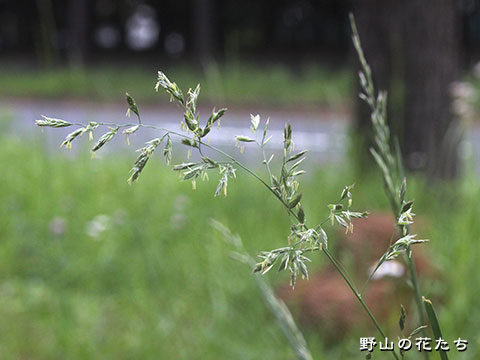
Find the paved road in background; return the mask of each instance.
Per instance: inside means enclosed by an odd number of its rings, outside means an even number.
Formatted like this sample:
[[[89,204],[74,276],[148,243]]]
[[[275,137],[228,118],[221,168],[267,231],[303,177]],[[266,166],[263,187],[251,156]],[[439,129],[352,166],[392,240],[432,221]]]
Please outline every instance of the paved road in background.
[[[349,114],[345,112],[309,111],[299,111],[268,109],[230,109],[222,119],[221,129],[213,128],[208,138],[211,144],[232,151],[235,143],[234,136],[239,135],[251,136],[249,116],[251,112],[260,114],[262,120],[260,128],[266,119],[270,118],[269,134],[274,136],[269,144],[269,151],[276,152],[282,150],[283,125],[289,121],[293,128],[293,138],[298,150],[309,149],[310,153],[308,159],[310,164],[327,163],[337,164],[346,158],[348,143],[347,133],[350,128]],[[105,104],[65,101],[14,101],[0,102],[0,119],[6,119],[12,133],[34,136],[43,135],[50,149],[56,149],[71,129],[45,129],[43,133],[33,122],[42,115],[60,118],[71,122],[84,123],[90,121],[124,123],[135,122],[134,118],[125,117],[125,106],[121,104]],[[143,123],[160,126],[176,131],[180,130],[179,124],[182,118],[182,111],[172,103],[140,108]],[[462,153],[475,155],[480,160],[480,128],[470,131]],[[156,130],[142,130],[131,136],[130,140],[134,148],[141,147],[146,141],[160,135]],[[246,161],[257,161],[257,151],[249,151],[249,146],[254,146],[248,143],[244,154]],[[119,147],[127,148],[122,134],[113,142],[115,150]],[[200,108],[201,120],[205,121],[212,109]],[[78,139],[77,143],[86,143],[86,139]],[[97,136],[101,136],[102,130],[97,131]],[[105,152],[113,151],[111,146]],[[477,170],[480,167],[477,161]]]

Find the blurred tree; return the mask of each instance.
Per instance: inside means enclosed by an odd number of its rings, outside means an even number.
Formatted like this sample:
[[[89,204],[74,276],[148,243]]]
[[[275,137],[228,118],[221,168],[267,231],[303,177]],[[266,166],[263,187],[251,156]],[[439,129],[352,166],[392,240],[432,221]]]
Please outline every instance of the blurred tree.
[[[424,0],[420,1],[408,0],[405,4],[406,19],[405,24],[405,86],[406,90],[405,101],[404,148],[405,161],[408,168],[413,170],[420,169],[426,169],[429,174],[442,178],[454,177],[457,173],[457,162],[458,142],[454,138],[456,124],[451,110],[450,91],[452,82],[456,79],[459,53],[456,20],[456,0]]]
[[[389,117],[392,129],[398,134],[401,142],[405,164],[409,170],[425,171],[430,177],[446,179],[454,177],[458,172],[457,150],[459,141],[452,141],[456,123],[451,113],[450,88],[457,75],[458,55],[458,45],[456,0],[407,0],[400,2],[393,0],[355,0],[354,10],[367,59],[371,64],[377,89],[387,90],[392,96],[389,106]],[[357,128],[362,138],[370,130],[370,119],[365,105],[358,103],[357,110]]]
[[[402,39],[402,24],[400,4],[397,0],[356,0],[353,4],[353,10],[361,38],[363,48],[372,69],[376,89],[386,90],[389,96],[388,107],[388,119],[390,127],[397,135],[400,131],[399,126],[403,120],[401,115],[403,104],[403,93],[400,86],[395,86],[402,82],[398,75],[402,72],[401,60],[397,55],[401,53]],[[371,160],[369,149],[371,145],[371,129],[370,110],[363,100],[356,96],[355,108],[356,116],[356,127],[355,148],[360,150],[355,152],[357,158],[355,162],[360,172],[366,169]],[[360,84],[356,80],[355,94],[360,93]],[[357,70],[360,66],[357,56],[354,56]]]
[[[86,56],[88,41],[89,0],[68,0],[69,41],[68,52],[69,62],[74,65],[79,66],[83,65]]]
[[[194,53],[198,60],[203,63],[208,62],[212,58],[214,50],[214,26],[213,7],[212,0],[193,0],[192,12],[193,28],[193,47]]]
[[[50,67],[56,63],[58,59],[57,51],[52,41],[55,34],[55,27],[56,27],[52,0],[37,0],[36,2],[38,13],[38,22],[40,30],[39,32],[35,32],[35,40],[37,52],[40,62],[43,66]]]

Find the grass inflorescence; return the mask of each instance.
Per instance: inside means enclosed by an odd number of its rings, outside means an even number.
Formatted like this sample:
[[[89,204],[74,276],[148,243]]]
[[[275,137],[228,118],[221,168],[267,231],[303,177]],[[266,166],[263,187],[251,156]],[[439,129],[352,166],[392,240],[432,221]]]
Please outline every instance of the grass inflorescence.
[[[134,163],[128,183],[137,181],[146,165],[160,144],[164,143],[163,155],[167,164],[172,160],[171,137],[179,137],[183,145],[188,148],[189,154],[195,151],[202,160],[195,162],[183,162],[173,166],[173,170],[178,172],[183,181],[191,181],[194,190],[198,179],[206,180],[212,172],[217,172],[219,180],[214,195],[227,194],[229,179],[235,179],[238,168],[249,175],[280,204],[290,223],[289,235],[284,235],[284,244],[259,253],[260,262],[254,263],[238,241],[229,241],[237,244],[237,249],[244,253],[239,255],[252,267],[252,272],[264,275],[275,268],[280,272],[284,270],[290,273],[290,283],[293,288],[300,277],[308,279],[312,253],[321,252],[341,276],[381,337],[386,340],[388,336],[363,297],[363,293],[378,268],[385,262],[404,256],[409,266],[411,280],[418,306],[419,324],[411,334],[423,332],[426,327],[420,288],[413,259],[412,245],[427,242],[410,233],[410,226],[413,222],[413,201],[407,201],[407,184],[404,174],[398,143],[391,139],[390,130],[386,121],[386,93],[381,92],[377,94],[373,85],[372,74],[362,50],[359,37],[352,17],[353,42],[359,56],[362,69],[359,74],[362,90],[360,97],[370,106],[375,141],[371,151],[381,171],[385,189],[401,235],[398,239],[393,233],[391,243],[361,290],[358,289],[347,269],[329,248],[328,224],[343,227],[346,233],[354,231],[352,219],[368,217],[368,211],[353,211],[353,185],[344,186],[324,207],[325,218],[321,221],[313,221],[303,205],[303,194],[300,184],[300,176],[306,172],[302,167],[308,152],[295,150],[291,124],[285,124],[283,136],[283,154],[278,168],[274,168],[271,163],[272,157],[267,151],[265,146],[271,138],[268,131],[269,120],[263,121],[259,115],[250,115],[250,135],[236,135],[235,140],[241,149],[248,145],[256,147],[263,155],[264,172],[248,167],[238,157],[209,144],[207,137],[215,123],[220,124],[220,118],[225,115],[227,109],[213,110],[207,120],[201,119],[197,107],[200,91],[200,85],[185,92],[159,70],[155,91],[164,90],[183,112],[182,133],[143,123],[137,102],[130,94],[126,93],[127,115],[134,113],[137,118],[135,123],[117,124],[95,123],[95,127],[90,124],[76,124],[63,120],[46,117],[37,121],[37,126],[62,127],[77,126],[76,130],[69,134],[62,145],[70,148],[73,141],[86,131],[93,132],[98,127],[108,127],[91,149],[92,153],[98,151],[114,138],[120,129],[127,137],[146,127],[157,130],[161,135],[146,143]],[[302,359],[311,358],[306,342],[296,326],[292,322],[292,315],[281,302],[276,299],[263,281],[256,281],[266,302],[275,315],[297,356]],[[437,335],[439,327],[437,317],[431,317],[432,312],[427,306],[427,312]],[[406,312],[402,306],[399,325],[403,334]],[[391,355],[396,359],[404,358],[405,354],[392,351]],[[232,237],[231,233],[223,229],[225,237]]]

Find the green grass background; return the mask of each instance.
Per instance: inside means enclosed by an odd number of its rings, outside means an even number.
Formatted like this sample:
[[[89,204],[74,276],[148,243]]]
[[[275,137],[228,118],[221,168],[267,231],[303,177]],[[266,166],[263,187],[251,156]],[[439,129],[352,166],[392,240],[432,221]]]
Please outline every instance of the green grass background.
[[[217,219],[241,235],[250,254],[284,245],[289,228],[285,212],[268,192],[242,172],[230,184],[228,198],[214,198],[215,176],[208,182],[199,182],[194,192],[189,182],[183,182],[157,158],[148,164],[138,183],[128,187],[126,179],[135,155],[131,151],[93,160],[86,151],[76,156],[65,156],[64,152],[49,152],[43,141],[3,135],[0,142],[0,284],[0,358],[7,359],[290,359],[295,357],[261,298],[248,268],[229,257],[230,248],[208,224],[209,217]],[[444,334],[450,340],[460,337],[469,339],[469,350],[462,354],[451,352],[452,359],[478,359],[480,341],[480,264],[478,254],[480,228],[478,202],[480,187],[478,181],[470,176],[453,186],[435,189],[419,180],[410,181],[410,197],[416,199],[416,211],[427,225],[420,237],[433,239],[428,246],[433,260],[443,272],[443,280],[434,289],[426,283],[425,288],[436,293],[443,300],[437,307]],[[319,167],[310,171],[303,184],[306,213],[312,223],[328,216],[327,204],[335,201],[343,185],[357,181],[354,196],[356,208],[374,210],[389,208],[378,176],[358,180],[347,170]],[[340,359],[363,358],[358,352],[358,336],[347,336],[345,341],[327,345],[318,332],[304,329],[315,359]],[[101,213],[110,216],[110,225],[96,239],[85,233],[89,222]],[[61,235],[52,234],[49,224],[56,216],[65,220],[65,232]],[[274,273],[265,277],[273,284],[287,281],[287,274]],[[321,255],[313,255],[314,268],[325,262]],[[332,248],[336,232],[329,228]],[[373,328],[366,324],[371,336],[375,335]],[[377,354],[376,358],[389,358],[384,354]]]
[[[156,80],[158,70],[165,72],[169,78],[174,79],[183,90],[202,83],[202,101],[212,102],[219,106],[226,103],[230,106],[253,104],[268,106],[343,106],[351,93],[354,77],[346,68],[334,69],[316,64],[304,64],[295,70],[280,64],[269,64],[261,65],[244,62],[228,62],[224,64],[213,64],[206,68],[195,68],[187,64],[164,65],[140,64],[126,66],[118,65],[93,65],[86,68],[60,67],[49,70],[29,67],[6,63],[0,65],[0,96],[10,97],[45,98],[73,98],[98,101],[118,101],[122,99],[126,90],[140,103],[167,100],[167,97],[159,97],[153,90]]]

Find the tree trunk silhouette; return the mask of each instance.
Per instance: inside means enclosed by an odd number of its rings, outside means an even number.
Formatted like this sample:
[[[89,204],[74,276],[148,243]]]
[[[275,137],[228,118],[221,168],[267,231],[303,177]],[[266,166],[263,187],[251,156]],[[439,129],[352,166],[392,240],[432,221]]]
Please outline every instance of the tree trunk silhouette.
[[[214,50],[214,28],[213,5],[212,0],[194,0],[192,9],[193,9],[192,17],[193,21],[193,42],[194,40],[193,48],[195,55],[201,63],[208,63],[212,58]]]
[[[450,88],[457,75],[458,54],[456,0],[406,0],[401,2],[393,0],[356,0],[354,6],[356,19],[367,60],[371,66],[374,80],[377,90],[387,90],[389,94],[388,120],[394,136],[398,136],[401,143],[406,167],[412,171],[423,171],[433,178],[445,179],[455,177],[458,171],[457,150],[459,141],[455,128],[456,123],[450,110]],[[370,113],[367,106],[357,100],[356,115],[356,128],[361,138],[371,139]]]
[[[403,98],[402,87],[397,86],[402,62],[399,56],[401,52],[402,30],[400,3],[396,0],[355,0],[353,4],[354,14],[365,55],[372,70],[374,84],[377,90],[386,90],[389,95],[387,120],[391,127],[393,132],[397,132],[399,125],[403,120],[402,116]],[[356,95],[355,106],[355,118],[354,155],[357,169],[362,173],[372,165],[373,161],[368,150],[372,145],[371,109]],[[360,86],[357,74],[361,67],[355,53],[356,94],[360,93]]]
[[[450,88],[457,75],[458,51],[456,40],[457,33],[455,0],[406,0],[405,5],[406,16],[404,25],[405,31],[405,45],[406,59],[405,78],[406,94],[403,150],[406,166],[411,170],[424,170],[431,176],[441,178],[452,178],[458,173],[457,150],[459,141],[455,139],[455,122],[451,112]]]
[[[69,28],[69,46],[68,55],[70,63],[77,66],[80,66],[84,64],[86,58],[88,43],[88,20],[89,0],[69,0],[68,4]]]

